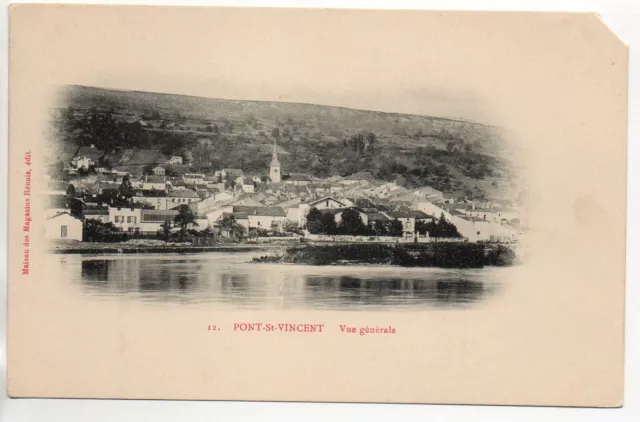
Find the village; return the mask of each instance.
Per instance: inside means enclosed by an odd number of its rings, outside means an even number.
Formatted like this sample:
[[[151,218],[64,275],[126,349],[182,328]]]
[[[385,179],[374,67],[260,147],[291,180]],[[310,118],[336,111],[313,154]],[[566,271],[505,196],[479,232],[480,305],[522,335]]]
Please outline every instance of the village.
[[[522,230],[520,208],[489,201],[472,200],[461,195],[442,192],[428,186],[408,189],[394,182],[378,180],[369,172],[359,172],[343,177],[335,175],[321,178],[302,173],[287,172],[280,163],[278,146],[274,141],[268,175],[245,172],[240,168],[223,168],[207,173],[191,173],[185,155],[165,156],[158,151],[152,151],[153,161],[147,160],[143,171],[133,171],[127,166],[101,167],[98,160],[104,153],[93,145],[80,147],[63,165],[64,181],[49,177],[45,194],[47,199],[45,238],[51,240],[71,240],[83,242],[111,242],[132,239],[160,239],[164,240],[258,242],[306,239],[322,242],[421,242],[446,241],[516,243]],[[133,163],[146,152],[134,150],[125,153],[122,162]]]

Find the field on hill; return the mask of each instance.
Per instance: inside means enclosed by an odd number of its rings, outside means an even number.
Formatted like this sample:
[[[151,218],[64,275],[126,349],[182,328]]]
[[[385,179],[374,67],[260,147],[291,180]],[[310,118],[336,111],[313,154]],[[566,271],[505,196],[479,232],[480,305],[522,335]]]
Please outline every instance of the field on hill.
[[[500,129],[478,123],[424,116],[378,112],[309,104],[214,99],[179,95],[115,90],[70,85],[60,90],[53,121],[54,137],[61,151],[71,154],[79,147],[93,145],[103,153],[101,164],[112,166],[150,165],[161,156],[182,155],[191,170],[207,172],[222,168],[241,168],[247,173],[267,175],[273,143],[277,143],[283,172],[304,172],[317,177],[344,176],[360,171],[368,171],[381,180],[394,180],[406,187],[429,186],[442,191],[463,193],[468,197],[512,197],[518,193],[515,185],[516,175],[509,160],[510,146]]]

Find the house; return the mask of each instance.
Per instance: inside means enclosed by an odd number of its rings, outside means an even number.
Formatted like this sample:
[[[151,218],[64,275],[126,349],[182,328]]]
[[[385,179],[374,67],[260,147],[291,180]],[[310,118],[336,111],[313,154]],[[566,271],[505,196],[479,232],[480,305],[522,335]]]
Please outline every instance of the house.
[[[286,216],[286,220],[297,223],[299,227],[303,227],[306,223],[305,219],[306,215],[303,210],[300,208],[299,204],[292,204],[285,206],[281,206],[285,212]]]
[[[140,232],[145,233],[155,233],[162,229],[165,223],[168,222],[173,226],[174,218],[180,213],[176,210],[141,210],[140,221]]]
[[[156,166],[152,168],[152,170],[153,174],[157,176],[164,176],[166,171],[165,167],[161,166]]]
[[[395,211],[384,213],[391,219],[396,219],[402,223],[403,227],[403,232],[408,233],[414,233],[416,230],[416,221],[422,221],[433,220],[433,217],[421,211],[417,210],[411,210],[409,211]]]
[[[312,194],[319,198],[319,197],[323,197],[331,194],[331,184],[327,183],[311,183],[307,185],[307,187]]]
[[[319,210],[332,209],[342,209],[350,207],[343,201],[335,199],[335,198],[328,196],[318,199],[313,199],[301,202],[297,205],[298,209],[297,211],[288,211],[291,217],[297,217],[297,220],[291,220],[296,221],[302,226],[306,223],[306,216],[311,208],[315,208]]]
[[[342,200],[338,200],[332,197],[329,196],[318,199],[313,199],[300,204],[310,208],[315,208],[320,210],[324,209],[337,208],[346,208],[350,206],[346,202]]]
[[[109,222],[113,223],[120,231],[125,231],[131,233],[140,231],[141,213],[142,209],[135,207],[116,207],[108,206],[109,218]]]
[[[151,190],[153,189],[158,190],[166,190],[166,186],[167,184],[165,176],[157,175],[151,176],[146,176],[142,182],[142,190]]]
[[[286,212],[280,207],[257,207],[252,210],[245,210],[249,223],[249,228],[258,228],[268,230],[282,231],[283,226],[286,219]]]
[[[205,178],[205,174],[195,173],[187,173],[183,175],[183,181],[187,184],[203,184]]]
[[[239,177],[236,181],[236,187],[247,193],[253,193],[255,190],[255,181],[250,177],[242,176],[244,177]]]
[[[379,228],[387,224],[390,220],[388,216],[381,212],[370,210],[372,211],[363,211],[366,216],[366,220],[363,217],[363,222],[367,221],[367,225],[371,228],[376,229],[374,228]]]
[[[67,212],[64,212],[48,217],[44,224],[44,233],[45,239],[52,240],[66,239],[82,241],[83,231],[83,224],[81,220]]]
[[[85,156],[77,156],[72,159],[71,164],[75,169],[87,169],[91,166],[95,164],[93,160],[89,157]]]
[[[219,226],[220,220],[223,219],[232,217],[236,223],[243,227],[245,231],[249,231],[249,222],[247,214],[243,212],[233,212],[229,213],[223,213],[220,218],[220,219],[215,221],[212,225],[215,226]],[[221,230],[224,235],[229,235],[229,233],[225,233]]]
[[[174,155],[168,160],[168,164],[177,165],[181,165],[183,164],[183,160],[182,156]]]
[[[226,192],[220,192],[218,193],[212,193],[207,197],[195,202],[190,202],[189,206],[197,217],[205,216],[210,213],[223,206],[227,205],[236,199],[231,195]],[[216,219],[219,217],[218,215]]]
[[[297,186],[300,185],[309,185],[312,181],[309,175],[302,173],[291,173],[282,177],[282,182],[288,184],[292,184]]]
[[[71,160],[71,166],[76,169],[86,169],[97,164],[99,160],[103,155],[103,151],[97,150],[92,143],[89,147],[81,147],[74,156]]]
[[[197,202],[200,201],[200,197],[198,195],[194,190],[188,189],[178,190],[172,191],[168,193],[169,201],[174,204],[189,204],[193,202]]]
[[[169,177],[166,182],[168,187],[170,187],[171,190],[175,190],[186,189],[187,184],[185,183],[181,177]]]
[[[83,211],[83,216],[86,221],[90,219],[99,221],[105,223],[109,222],[109,214],[108,207],[96,206],[86,206]]]
[[[163,190],[155,190],[136,190],[135,195],[131,199],[131,201],[137,204],[146,204],[152,206],[157,210],[165,210],[174,206],[174,204],[169,202],[169,200],[167,192]]]
[[[442,203],[435,203],[428,201],[419,201],[413,204],[413,209],[415,209],[424,212],[424,213],[435,217],[440,217],[442,214],[447,220],[451,220],[452,214],[455,210],[452,204]]]
[[[456,214],[451,217],[451,223],[455,225],[458,232],[470,242],[485,241],[490,240],[491,236],[491,222],[475,217],[470,217],[463,215]]]

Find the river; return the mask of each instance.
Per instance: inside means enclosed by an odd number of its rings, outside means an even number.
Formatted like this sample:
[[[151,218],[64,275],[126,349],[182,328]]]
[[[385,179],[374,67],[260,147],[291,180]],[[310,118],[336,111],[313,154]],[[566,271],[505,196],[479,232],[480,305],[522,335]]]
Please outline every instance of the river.
[[[58,265],[65,283],[69,283],[79,294],[103,300],[120,300],[174,302],[185,304],[209,304],[217,309],[275,309],[372,311],[409,310],[413,311],[451,307],[471,307],[488,301],[501,294],[511,269],[492,267],[472,269],[408,268],[389,266],[360,265],[342,266],[316,266],[285,264],[256,264],[249,261],[264,252],[213,252],[188,254],[85,255],[71,254],[55,255],[53,265]]]

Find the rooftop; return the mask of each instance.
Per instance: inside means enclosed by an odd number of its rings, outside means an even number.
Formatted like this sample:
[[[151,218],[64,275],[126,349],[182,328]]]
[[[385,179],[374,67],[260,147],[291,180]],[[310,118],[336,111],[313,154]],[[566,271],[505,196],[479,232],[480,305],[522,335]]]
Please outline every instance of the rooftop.
[[[199,199],[199,198],[198,194],[194,191],[189,189],[185,189],[181,190],[174,190],[170,192],[169,192],[168,196],[174,198],[195,198]]]

